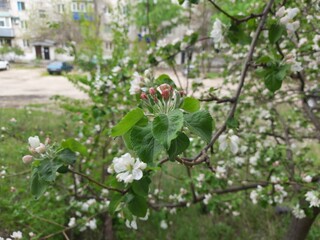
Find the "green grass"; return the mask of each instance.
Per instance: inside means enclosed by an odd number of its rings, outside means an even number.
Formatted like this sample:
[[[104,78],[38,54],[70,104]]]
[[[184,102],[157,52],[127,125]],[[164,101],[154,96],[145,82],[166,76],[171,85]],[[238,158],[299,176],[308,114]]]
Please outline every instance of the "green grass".
[[[0,236],[9,236],[13,231],[22,230],[25,236],[30,232],[46,235],[61,230],[60,227],[45,221],[53,221],[62,225],[67,225],[70,217],[69,213],[70,209],[69,203],[66,199],[69,194],[66,188],[70,182],[70,177],[58,178],[55,188],[49,189],[49,194],[39,200],[34,200],[29,191],[28,167],[21,162],[21,156],[28,153],[27,144],[27,137],[37,135],[43,140],[46,136],[50,136],[53,141],[59,141],[64,138],[74,136],[73,127],[70,117],[59,109],[52,111],[52,105],[49,110],[43,105],[34,105],[25,109],[0,109],[0,129],[3,127],[7,130],[0,130],[0,170],[2,166],[6,167],[7,175],[4,179],[0,178]],[[276,215],[272,206],[265,208],[256,205],[252,205],[248,198],[248,193],[244,192],[236,195],[226,195],[224,199],[239,198],[240,216],[235,216],[216,210],[225,203],[218,200],[214,205],[204,206],[202,203],[178,210],[176,214],[169,214],[164,211],[156,212],[152,210],[148,221],[138,221],[138,231],[129,230],[123,223],[114,220],[114,227],[118,239],[124,239],[159,240],[163,239],[186,240],[201,239],[205,240],[242,239],[246,240],[281,239],[285,233],[290,220],[290,215]],[[158,187],[160,182],[165,195],[176,192],[181,186],[180,180],[164,174],[155,176],[156,180],[152,188]],[[165,168],[168,173],[173,172],[180,178],[186,177],[186,170],[175,164],[170,164]],[[313,240],[320,239],[320,222],[319,217],[311,230],[308,239]],[[168,229],[160,229],[160,223],[164,218],[168,224]],[[87,232],[84,239],[93,240],[95,235]],[[49,239],[64,239],[61,234]],[[9,122],[14,117],[17,122]],[[57,195],[61,196],[61,200],[56,199]],[[318,153],[317,144],[314,148]],[[101,230],[102,225],[97,228]]]

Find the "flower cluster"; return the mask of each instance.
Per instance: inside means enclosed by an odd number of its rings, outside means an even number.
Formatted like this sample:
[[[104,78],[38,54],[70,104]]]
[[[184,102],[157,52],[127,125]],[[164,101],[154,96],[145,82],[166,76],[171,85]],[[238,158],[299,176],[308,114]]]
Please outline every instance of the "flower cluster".
[[[117,157],[113,159],[112,165],[108,168],[108,172],[111,173],[117,173],[117,177],[116,175],[117,180],[121,182],[122,181],[125,183],[131,183],[135,180],[140,180],[143,176],[143,170],[147,167],[146,163],[142,162],[138,159],[134,159],[129,153],[126,153],[119,158]]]
[[[46,150],[46,145],[50,143],[48,142],[51,141],[47,138],[45,142],[45,144],[41,143],[39,137],[37,136],[33,136],[35,137],[29,137],[28,140],[29,146],[29,150],[33,155],[27,155],[26,155],[22,157],[22,161],[26,164],[30,163],[32,162],[34,158],[33,156],[35,154],[43,154],[45,153],[47,149]]]
[[[308,191],[305,195],[306,199],[309,203],[310,207],[320,207],[320,203],[319,192],[315,191]]]
[[[293,51],[292,53],[287,55],[286,57],[285,55],[284,61],[286,64],[290,64],[291,66],[291,71],[294,72],[299,72],[303,70],[302,63],[297,61],[296,58],[296,53]]]
[[[292,213],[296,218],[301,219],[306,217],[306,215],[303,209],[301,209],[299,204],[298,204],[292,209]]]
[[[218,140],[220,145],[219,146],[219,150],[224,151],[229,147],[232,153],[235,154],[237,153],[239,149],[238,144],[239,146],[239,137],[235,135],[234,136],[233,130],[229,130],[228,134],[224,134],[220,135]]]
[[[210,36],[213,40],[213,42],[217,44],[221,43],[223,39],[222,28],[222,24],[220,20],[218,19],[216,19],[213,25],[213,28],[210,34]]]
[[[183,92],[177,92],[179,91],[173,89],[173,87],[168,84],[162,84],[156,88],[152,87],[148,89],[148,92],[142,92],[140,96],[140,97],[143,101],[143,102],[150,111],[155,114],[160,113],[166,114],[176,109],[180,106],[182,102],[182,98],[184,94]]]
[[[283,6],[276,12],[276,16],[280,18],[280,23],[284,25],[285,25],[287,31],[289,36],[293,36],[294,32],[300,27],[300,23],[297,19],[297,21],[293,21],[293,18],[299,13],[299,9],[297,8],[287,8],[287,9]]]

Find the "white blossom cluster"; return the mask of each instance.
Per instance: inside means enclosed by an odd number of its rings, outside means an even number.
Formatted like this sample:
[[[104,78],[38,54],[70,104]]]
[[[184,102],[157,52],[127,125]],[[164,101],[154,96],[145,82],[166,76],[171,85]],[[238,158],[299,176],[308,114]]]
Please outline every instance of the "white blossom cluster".
[[[306,200],[307,201],[309,202],[309,206],[312,207],[320,207],[320,200],[319,195],[320,195],[318,191],[309,191],[305,194]]]
[[[143,176],[143,170],[147,167],[146,163],[142,162],[138,159],[134,159],[129,153],[127,153],[118,158],[119,157],[117,157],[113,159],[112,165],[108,168],[108,172],[111,173],[116,173],[117,175],[116,177],[118,181],[122,181],[125,183],[131,183],[135,180],[140,180]]]
[[[299,204],[298,204],[292,209],[292,213],[296,218],[301,219],[306,217],[306,215],[303,209],[301,209]]]
[[[300,27],[300,23],[298,20],[294,21],[293,18],[301,11],[297,8],[287,8],[286,10],[285,6],[283,6],[276,12],[276,16],[280,18],[280,23],[284,25],[285,25],[287,31],[289,36],[293,36],[294,32]]]
[[[222,27],[223,26],[222,22],[218,19],[216,19],[213,25],[213,28],[210,34],[210,37],[214,40],[212,41],[216,44],[220,44],[223,40],[223,36]]]
[[[18,239],[22,239],[23,236],[21,231],[15,231],[9,236],[12,238],[6,238],[0,237],[0,240],[11,240],[15,239],[14,240]]]
[[[220,135],[218,139],[219,143],[219,150],[224,151],[228,148],[230,148],[231,152],[234,154],[236,154],[238,152],[239,148],[238,146],[240,141],[238,136],[233,133],[233,130],[228,130],[230,131],[226,134],[224,134]]]

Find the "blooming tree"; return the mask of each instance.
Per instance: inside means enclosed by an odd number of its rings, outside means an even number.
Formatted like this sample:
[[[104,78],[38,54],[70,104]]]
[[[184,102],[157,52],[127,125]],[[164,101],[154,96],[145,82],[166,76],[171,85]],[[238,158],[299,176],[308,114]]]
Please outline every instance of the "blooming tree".
[[[49,185],[56,180],[56,173],[70,173],[103,188],[106,192],[96,199],[107,199],[108,203],[100,207],[123,221],[128,228],[137,229],[139,221],[147,219],[150,211],[159,210],[173,214],[180,208],[196,204],[203,204],[211,209],[219,208],[238,216],[239,202],[227,199],[225,195],[234,194],[241,199],[246,197],[241,193],[249,191],[249,197],[253,204],[264,206],[282,204],[289,207],[293,216],[285,239],[304,239],[320,211],[319,178],[319,160],[313,155],[313,144],[320,140],[320,123],[318,113],[318,91],[320,38],[318,24],[317,5],[309,0],[307,9],[302,1],[219,1],[207,0],[216,12],[212,17],[212,28],[207,36],[201,36],[195,31],[189,31],[173,42],[161,41],[146,43],[147,52],[137,58],[126,47],[118,46],[114,58],[104,67],[102,58],[87,76],[70,77],[72,81],[89,94],[94,105],[77,119],[79,132],[77,139],[69,139],[59,144],[40,143],[39,137],[29,137],[31,155],[23,156],[23,162],[32,164],[31,191],[39,198]],[[170,67],[175,66],[174,58],[179,52],[188,50],[197,51],[203,42],[210,43],[208,51],[220,50],[216,53],[226,61],[220,76],[224,78],[224,84],[216,89],[201,88],[202,80],[198,80],[189,86],[191,80],[187,79],[186,87],[177,79],[177,84],[167,75],[154,76],[153,71],[156,66],[164,64]],[[171,171],[165,166],[172,166],[186,169],[185,184],[174,194],[165,194],[156,186],[158,173]],[[121,43],[126,42],[126,24],[115,23],[115,35]],[[97,165],[103,168],[102,180],[98,181],[88,176]],[[75,204],[85,212],[100,201],[89,201]],[[79,229],[96,228],[96,220],[88,218]],[[178,1],[196,9],[201,2],[196,0]],[[85,190],[78,191],[77,186],[82,183],[74,181],[74,194],[84,194]],[[77,220],[74,216],[67,225],[72,228],[78,227]],[[169,228],[164,218],[161,222],[161,229]],[[89,161],[94,158],[103,160],[101,164]],[[83,165],[88,169],[83,172]],[[121,35],[120,27],[124,28]],[[221,203],[218,207],[214,202]]]

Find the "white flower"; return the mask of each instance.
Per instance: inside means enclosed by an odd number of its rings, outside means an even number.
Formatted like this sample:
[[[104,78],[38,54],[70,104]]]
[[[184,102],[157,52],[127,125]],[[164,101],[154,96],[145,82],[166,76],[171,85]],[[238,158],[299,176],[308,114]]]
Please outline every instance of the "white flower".
[[[241,213],[237,211],[233,211],[232,214],[234,216],[239,216],[240,214]]]
[[[294,72],[299,72],[303,70],[303,67],[300,65],[303,63],[295,61],[291,66],[291,71]]]
[[[125,223],[128,228],[131,228],[137,230],[137,224],[135,216],[134,219],[132,221],[126,220],[126,222]]]
[[[297,8],[290,8],[286,9],[287,16],[291,19],[292,19],[299,13],[299,9]]]
[[[319,207],[320,205],[319,193],[315,191],[309,191],[305,194],[306,200],[307,201],[310,203],[310,207]]]
[[[69,227],[73,227],[76,226],[76,220],[73,216],[72,218],[70,218],[68,225]]]
[[[90,221],[86,223],[86,226],[90,228],[91,230],[95,230],[97,227],[96,223],[96,219],[94,219],[90,220]]]
[[[298,203],[292,210],[293,215],[297,218],[300,219],[305,218],[306,216],[306,215],[303,209],[300,209],[300,205]]]
[[[210,34],[211,38],[213,38],[214,43],[219,43],[223,40],[222,29],[222,24],[220,20],[218,19],[216,19],[213,25],[213,29]]]
[[[205,194],[204,196],[203,203],[206,205],[208,205],[209,202],[212,197],[213,196],[209,193],[210,194]]]
[[[285,6],[282,6],[281,9],[280,7],[276,13],[276,16],[279,17],[283,17],[286,12],[285,11]]]
[[[219,150],[224,151],[226,150],[228,146],[229,146],[232,153],[235,154],[238,152],[239,148],[238,146],[239,142],[239,137],[235,135],[234,135],[232,130],[230,130],[228,134],[226,134],[220,135],[218,140],[220,145],[219,146]]]
[[[38,136],[33,136],[35,137],[29,137],[28,140],[30,147],[30,151],[34,153],[35,152],[40,153],[44,153],[46,150],[46,148],[44,144],[40,142],[40,140]]]
[[[165,220],[162,220],[160,223],[160,227],[163,229],[167,229],[168,227],[168,225]]]
[[[129,153],[127,153],[118,158],[114,158],[113,162],[113,166],[114,170],[117,174],[116,179],[117,177],[118,181],[122,181],[126,183],[130,183],[134,180],[140,180],[143,176],[143,171],[141,171],[147,167],[146,163],[142,162],[138,159],[135,160]]]
[[[12,235],[10,235],[12,238],[17,239],[22,239],[22,232],[20,231],[16,231],[18,232],[13,232]]]
[[[308,175],[304,177],[303,176],[303,181],[309,183],[312,181],[312,177]]]
[[[112,71],[113,73],[117,73],[121,71],[121,67],[117,66],[113,68]]]
[[[15,118],[11,118],[9,121],[12,123],[16,123],[17,121]]]
[[[141,82],[141,77],[136,71],[133,75],[134,78],[133,79],[130,83],[131,87],[130,85],[130,89],[129,91],[131,95],[134,95],[140,92],[141,88],[140,86]]]
[[[310,108],[314,108],[316,106],[316,102],[313,98],[309,98],[307,101],[307,103]]]
[[[35,137],[29,137],[28,140],[30,147],[35,149],[36,148],[40,146],[40,140],[38,136],[33,136]]]
[[[257,204],[258,200],[258,192],[255,190],[253,190],[250,194],[250,198],[253,204]]]

